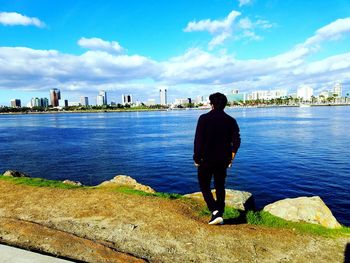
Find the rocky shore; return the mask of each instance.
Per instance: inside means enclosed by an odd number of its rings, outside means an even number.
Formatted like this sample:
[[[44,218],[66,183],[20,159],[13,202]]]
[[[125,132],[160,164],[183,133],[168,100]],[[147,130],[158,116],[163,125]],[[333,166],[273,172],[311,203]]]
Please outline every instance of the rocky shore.
[[[8,172],[0,181],[0,242],[75,260],[90,262],[344,262],[349,253],[350,235],[344,235],[330,238],[299,232],[294,230],[253,225],[245,223],[237,224],[228,223],[222,226],[207,226],[207,217],[200,214],[204,206],[199,195],[195,193],[184,198],[173,199],[160,197],[152,187],[143,185],[128,176],[118,176],[95,187],[84,187],[77,182],[65,181],[71,188],[66,189],[58,187],[41,187],[19,183],[6,178],[25,176]],[[281,217],[289,217],[288,220],[325,224],[332,228],[340,228],[340,225],[317,197],[292,199],[266,206],[266,211]],[[231,190],[228,193],[228,203],[240,210],[252,209],[252,197],[250,193]],[[310,203],[315,210],[310,210]],[[325,216],[326,220],[319,220]]]

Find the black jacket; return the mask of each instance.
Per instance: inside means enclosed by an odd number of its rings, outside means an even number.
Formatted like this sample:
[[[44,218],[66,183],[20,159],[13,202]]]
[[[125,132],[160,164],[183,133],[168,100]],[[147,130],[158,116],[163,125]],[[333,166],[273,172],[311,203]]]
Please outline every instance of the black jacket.
[[[241,142],[238,124],[237,124],[236,120],[227,114],[222,110],[211,110],[211,111],[200,116],[197,125],[194,143],[194,153],[193,158],[195,162],[199,164],[204,163],[212,164],[219,163],[228,164],[231,162],[232,152],[236,153],[239,147]]]

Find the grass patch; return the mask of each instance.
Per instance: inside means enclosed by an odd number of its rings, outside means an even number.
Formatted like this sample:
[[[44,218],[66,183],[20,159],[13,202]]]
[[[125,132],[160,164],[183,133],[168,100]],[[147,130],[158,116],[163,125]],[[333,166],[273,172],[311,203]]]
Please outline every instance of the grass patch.
[[[12,182],[16,184],[32,186],[39,187],[43,187],[58,188],[65,189],[82,188],[81,186],[77,186],[73,185],[65,184],[62,182],[53,180],[49,180],[40,178],[18,177],[12,177],[4,176],[0,175],[0,180]]]
[[[263,211],[259,211],[255,212],[251,211],[248,211],[246,218],[248,224],[265,226],[279,228],[283,228],[292,229],[301,233],[305,233],[322,236],[327,237],[335,237],[347,235],[350,235],[350,228],[344,226],[338,229],[329,229],[319,225],[307,223],[287,221],[278,217],[274,216],[267,212]]]
[[[241,214],[237,209],[230,207],[225,207],[225,211],[223,215],[223,218],[226,219],[234,219],[239,218]],[[211,216],[211,213],[207,207],[204,207],[203,209],[199,211],[199,215],[202,216]]]
[[[140,190],[133,189],[129,187],[125,186],[115,187],[114,191],[121,193],[136,195],[143,196],[150,196],[157,197],[165,199],[178,199],[183,198],[183,196],[179,194],[171,193],[165,193],[159,192],[153,193],[155,194],[145,192]]]

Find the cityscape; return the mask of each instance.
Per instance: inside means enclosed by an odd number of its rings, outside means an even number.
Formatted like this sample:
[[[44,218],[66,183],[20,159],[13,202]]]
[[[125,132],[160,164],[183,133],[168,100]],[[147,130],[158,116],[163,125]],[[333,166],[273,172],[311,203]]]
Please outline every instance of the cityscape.
[[[194,98],[176,98],[173,102],[169,102],[168,97],[168,89],[159,89],[159,100],[151,99],[144,101],[133,100],[133,94],[122,94],[120,103],[113,100],[109,101],[107,91],[103,90],[99,91],[95,98],[91,100],[86,96],[81,96],[79,102],[71,102],[66,99],[62,100],[61,91],[55,88],[50,90],[49,98],[43,98],[33,97],[25,106],[20,99],[10,99],[10,108],[25,108],[36,109],[41,108],[45,109],[49,108],[54,108],[59,110],[66,109],[70,107],[78,107],[82,108],[95,107],[95,108],[107,106],[121,108],[153,107],[179,108],[208,107],[209,100],[207,96],[198,95]],[[229,106],[240,106],[268,104],[290,105],[331,104],[348,103],[349,93],[343,94],[343,84],[338,80],[330,89],[322,91],[316,94],[311,86],[307,85],[302,85],[293,93],[288,93],[286,89],[264,90],[253,91],[249,93],[240,91],[236,89],[226,94]],[[5,106],[1,106],[3,109]]]

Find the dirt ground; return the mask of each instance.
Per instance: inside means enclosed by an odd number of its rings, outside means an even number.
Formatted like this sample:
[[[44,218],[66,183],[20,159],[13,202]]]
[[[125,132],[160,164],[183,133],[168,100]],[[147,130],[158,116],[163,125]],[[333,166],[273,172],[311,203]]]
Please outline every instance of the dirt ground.
[[[207,226],[207,218],[198,217],[198,205],[182,200],[169,200],[148,196],[141,196],[112,192],[108,189],[64,189],[42,188],[15,184],[5,181],[0,181],[0,243],[9,244],[70,259],[91,262],[257,262],[344,262],[345,247],[350,244],[350,238],[341,238],[335,239],[318,237],[296,233],[291,230],[284,230],[243,224],[237,225]]]

